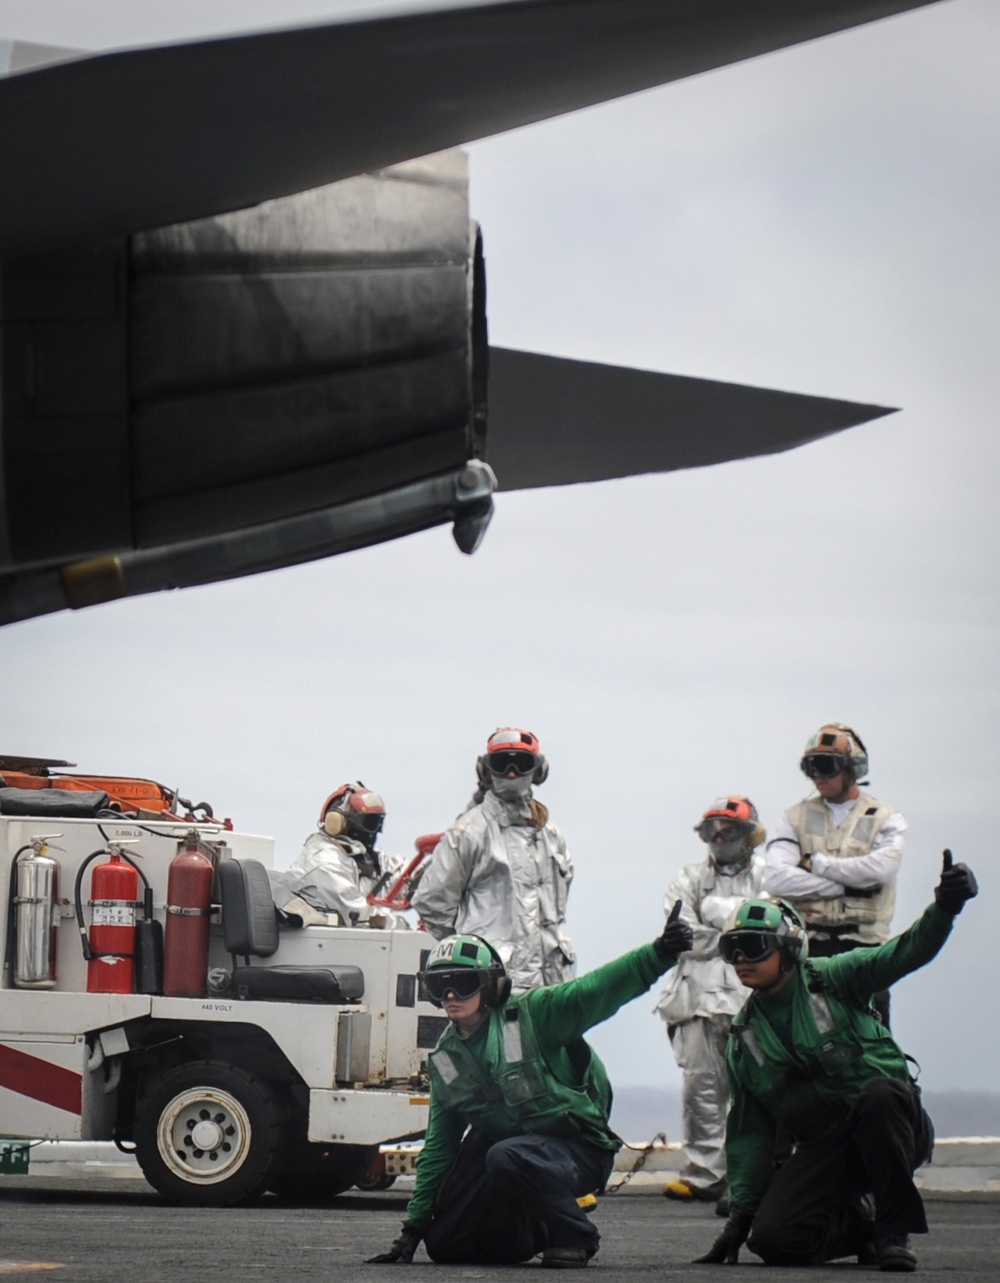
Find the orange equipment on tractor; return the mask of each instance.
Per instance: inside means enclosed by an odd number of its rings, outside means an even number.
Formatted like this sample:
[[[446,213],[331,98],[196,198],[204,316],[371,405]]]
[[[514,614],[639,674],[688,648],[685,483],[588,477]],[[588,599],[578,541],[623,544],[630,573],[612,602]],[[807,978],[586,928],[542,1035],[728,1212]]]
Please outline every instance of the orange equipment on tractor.
[[[65,760],[2,755],[0,759],[0,787],[42,791],[55,790],[66,792],[102,792],[107,794],[109,809],[140,818],[194,821],[198,811],[209,821],[214,817],[212,807],[206,802],[193,803],[175,791],[150,779],[93,774],[81,775],[51,768],[72,767],[72,763]],[[231,828],[231,823],[225,819],[222,827]]]
[[[431,855],[444,833],[436,833],[419,836],[415,841],[416,854],[407,864],[385,892],[380,894],[392,875],[385,873],[366,898],[369,905],[400,911],[410,908],[411,897],[427,867],[425,863]]]

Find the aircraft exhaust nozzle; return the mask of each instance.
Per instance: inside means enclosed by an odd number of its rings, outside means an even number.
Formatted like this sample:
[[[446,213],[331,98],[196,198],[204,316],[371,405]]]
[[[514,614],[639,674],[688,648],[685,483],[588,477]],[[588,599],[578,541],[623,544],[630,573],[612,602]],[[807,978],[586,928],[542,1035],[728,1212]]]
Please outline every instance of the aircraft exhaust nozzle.
[[[1,263],[3,480],[9,548],[0,536],[0,572],[57,572],[71,593],[102,594],[116,578],[115,561],[252,532],[283,530],[282,524],[459,474],[485,453],[486,332],[484,259],[478,228],[469,222],[466,155],[451,151],[234,213]],[[459,545],[475,545],[466,504],[443,505],[436,492],[427,511],[463,524]],[[429,524],[413,510],[411,530]]]

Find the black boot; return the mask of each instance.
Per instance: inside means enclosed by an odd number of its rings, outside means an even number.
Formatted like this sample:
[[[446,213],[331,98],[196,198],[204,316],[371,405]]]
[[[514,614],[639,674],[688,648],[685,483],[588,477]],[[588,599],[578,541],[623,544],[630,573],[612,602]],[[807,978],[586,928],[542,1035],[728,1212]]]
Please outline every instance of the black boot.
[[[886,1272],[914,1272],[917,1264],[916,1256],[909,1244],[909,1239],[906,1234],[890,1235],[879,1240],[877,1244],[879,1270]]]

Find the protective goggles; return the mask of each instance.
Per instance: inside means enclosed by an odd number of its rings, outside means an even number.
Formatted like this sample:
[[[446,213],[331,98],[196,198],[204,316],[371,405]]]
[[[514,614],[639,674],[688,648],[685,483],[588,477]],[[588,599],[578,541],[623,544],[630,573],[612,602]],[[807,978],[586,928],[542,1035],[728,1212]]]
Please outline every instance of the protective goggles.
[[[527,775],[534,771],[537,765],[537,759],[535,755],[523,750],[503,750],[491,752],[487,759],[489,768],[495,775],[505,775],[512,769],[519,775]]]
[[[383,813],[373,812],[365,813],[350,811],[348,815],[348,822],[350,827],[358,829],[372,835],[376,834],[381,830],[385,817]]]
[[[741,957],[748,963],[762,963],[781,947],[778,936],[772,932],[745,930],[724,933],[719,940],[719,951],[723,959],[728,963],[733,964]]]
[[[448,993],[453,993],[459,1000],[465,1000],[473,997],[482,990],[487,982],[487,975],[479,969],[464,967],[453,969],[435,969],[421,973],[421,979],[426,993],[431,1000],[439,1003],[443,1002]]]
[[[846,770],[850,763],[848,758],[844,754],[828,753],[814,753],[805,755],[800,762],[800,766],[805,775],[810,778],[832,778]]]
[[[723,817],[711,817],[702,820],[696,828],[696,832],[703,842],[710,843],[717,835],[727,842],[736,840],[743,835],[744,827],[739,821]]]

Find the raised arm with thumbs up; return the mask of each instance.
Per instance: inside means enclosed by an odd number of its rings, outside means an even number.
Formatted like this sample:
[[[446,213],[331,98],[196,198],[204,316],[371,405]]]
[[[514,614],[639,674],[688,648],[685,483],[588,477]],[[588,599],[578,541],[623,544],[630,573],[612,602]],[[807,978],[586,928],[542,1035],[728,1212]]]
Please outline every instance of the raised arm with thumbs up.
[[[682,901],[677,898],[670,912],[663,932],[654,942],[654,947],[661,960],[677,959],[679,955],[691,949],[693,944],[693,933],[691,928],[681,917]]]
[[[951,849],[945,849],[943,853],[943,865],[939,882],[934,892],[936,902],[941,909],[954,916],[960,913],[964,907],[966,901],[976,897],[978,893],[978,884],[972,871],[963,863],[954,863]]]

